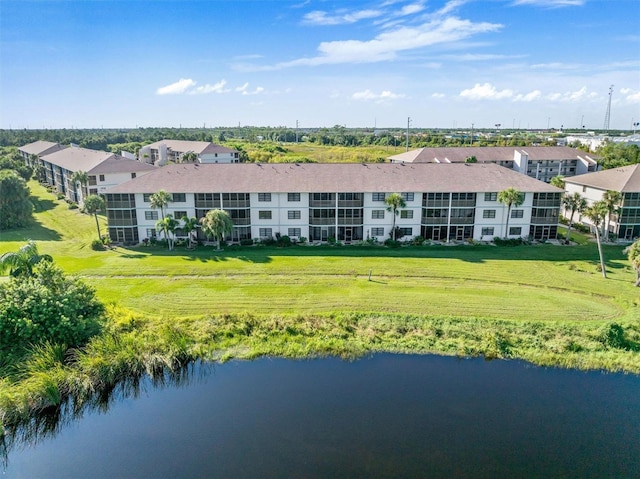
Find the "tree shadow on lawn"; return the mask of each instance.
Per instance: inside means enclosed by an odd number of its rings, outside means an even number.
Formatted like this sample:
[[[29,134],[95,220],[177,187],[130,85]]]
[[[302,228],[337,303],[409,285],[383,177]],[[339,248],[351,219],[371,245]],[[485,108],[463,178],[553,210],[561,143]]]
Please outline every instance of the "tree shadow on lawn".
[[[62,237],[57,231],[50,229],[44,226],[36,220],[31,220],[27,227],[0,231],[0,242],[18,241],[22,242],[26,242],[30,240],[39,241],[59,241]]]
[[[192,262],[198,261],[203,263],[212,262],[221,262],[233,259],[253,263],[268,263],[272,262],[272,256],[265,254],[252,255],[239,254],[247,251],[238,249],[222,250],[218,251],[205,247],[201,247],[193,249],[176,248],[170,252],[166,247],[162,248],[150,246],[144,247],[132,247],[126,248],[122,247],[118,247],[121,251],[121,257],[128,259],[139,259],[146,258],[150,256],[161,257],[169,257],[178,258]]]
[[[31,196],[30,199],[34,207],[34,212],[37,213],[44,212],[53,209],[57,206],[56,202],[50,199],[44,199],[33,196]]]

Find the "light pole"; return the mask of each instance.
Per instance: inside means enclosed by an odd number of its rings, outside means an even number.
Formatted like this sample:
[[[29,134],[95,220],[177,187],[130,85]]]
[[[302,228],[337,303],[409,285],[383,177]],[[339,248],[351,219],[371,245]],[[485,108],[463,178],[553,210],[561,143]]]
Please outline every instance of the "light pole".
[[[632,124],[633,128],[633,135],[635,135],[635,132],[636,128],[640,126],[640,122],[635,122]]]

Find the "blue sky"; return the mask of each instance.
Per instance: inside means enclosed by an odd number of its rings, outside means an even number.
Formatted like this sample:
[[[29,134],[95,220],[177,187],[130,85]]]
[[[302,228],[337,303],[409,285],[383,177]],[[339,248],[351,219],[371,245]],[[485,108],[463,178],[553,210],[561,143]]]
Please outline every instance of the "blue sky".
[[[185,127],[254,125],[265,126],[313,126],[382,127],[406,125],[409,116],[413,127],[493,127],[496,123],[508,128],[578,127],[603,128],[610,85],[613,89],[610,128],[631,128],[632,121],[640,121],[640,0],[386,0],[374,1],[286,0],[114,1],[107,0],[63,1],[0,0],[0,128],[69,128],[159,126]]]

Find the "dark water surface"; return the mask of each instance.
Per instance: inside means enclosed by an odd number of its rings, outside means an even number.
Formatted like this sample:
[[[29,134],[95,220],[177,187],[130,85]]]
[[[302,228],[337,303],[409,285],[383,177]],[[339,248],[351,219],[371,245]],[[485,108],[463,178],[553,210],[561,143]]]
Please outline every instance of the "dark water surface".
[[[212,366],[196,366],[195,381],[185,387],[150,388],[138,398],[117,400],[107,414],[91,413],[63,428],[55,438],[9,451],[9,465],[2,478],[353,478],[366,477],[549,478],[640,478],[640,376],[533,368],[523,363],[428,356],[377,355],[349,363],[334,358],[303,361],[268,359]]]

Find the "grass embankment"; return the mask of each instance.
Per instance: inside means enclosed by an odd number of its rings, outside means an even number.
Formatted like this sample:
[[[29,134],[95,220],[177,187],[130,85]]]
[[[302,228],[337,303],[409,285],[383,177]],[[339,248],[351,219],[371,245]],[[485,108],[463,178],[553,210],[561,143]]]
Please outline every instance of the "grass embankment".
[[[55,348],[42,348],[31,360],[8,369],[0,381],[0,407],[9,421],[69,396],[87,397],[135,374],[152,373],[196,359],[250,358],[261,355],[296,357],[331,354],[349,357],[378,351],[451,354],[524,359],[536,364],[640,373],[640,297],[633,285],[634,275],[619,246],[604,246],[609,278],[604,280],[598,271],[597,247],[592,242],[572,247],[547,245],[514,248],[487,246],[433,246],[392,249],[365,247],[228,248],[219,254],[211,248],[165,250],[158,248],[119,248],[95,253],[89,246],[96,233],[93,219],[54,200],[37,185],[32,185],[38,201],[35,223],[27,230],[0,233],[0,253],[16,250],[29,238],[36,240],[41,253],[49,253],[66,272],[79,275],[96,288],[99,297],[111,306],[104,334],[93,339],[85,350],[71,354]]]

